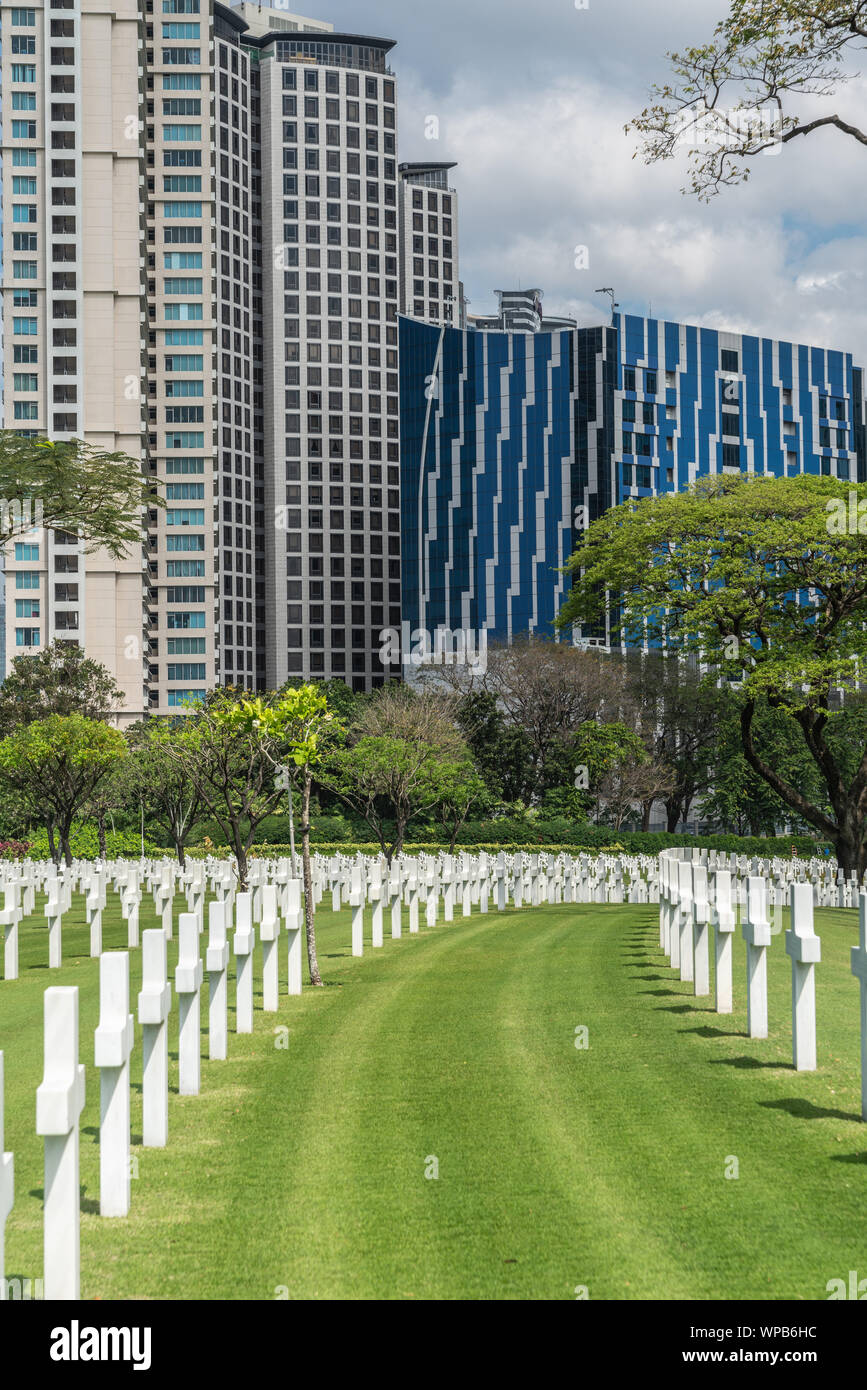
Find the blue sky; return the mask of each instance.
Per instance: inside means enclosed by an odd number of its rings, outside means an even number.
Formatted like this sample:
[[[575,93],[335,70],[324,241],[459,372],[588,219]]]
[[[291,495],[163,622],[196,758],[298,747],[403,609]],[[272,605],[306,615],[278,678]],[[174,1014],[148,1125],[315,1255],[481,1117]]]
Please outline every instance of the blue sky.
[[[304,11],[345,31],[383,35],[398,41],[390,60],[398,75],[400,156],[404,159],[456,159],[455,184],[460,193],[461,269],[473,313],[493,306],[495,289],[518,283],[541,286],[550,312],[571,312],[586,324],[606,321],[606,302],[592,292],[600,285],[613,285],[624,310],[681,320],[850,350],[867,365],[867,148],[832,130],[793,142],[778,156],[756,159],[749,184],[726,191],[707,206],[679,192],[686,179],[686,158],[651,168],[632,158],[637,142],[622,127],[644,105],[651,82],[666,79],[666,50],[707,41],[728,7],[722,0],[592,0],[580,11],[572,0],[444,0],[413,5],[402,0],[330,0]],[[839,114],[867,128],[867,84],[859,78],[845,85],[837,96],[808,109]],[[438,116],[440,139],[425,139],[425,119]],[[588,247],[589,270],[575,269],[576,246]]]

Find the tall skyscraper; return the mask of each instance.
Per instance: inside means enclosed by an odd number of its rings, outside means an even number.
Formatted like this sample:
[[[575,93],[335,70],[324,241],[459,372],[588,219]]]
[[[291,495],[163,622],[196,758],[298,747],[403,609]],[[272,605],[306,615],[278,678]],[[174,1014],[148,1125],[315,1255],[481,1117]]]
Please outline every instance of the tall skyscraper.
[[[460,289],[458,278],[458,204],[456,190],[449,185],[448,176],[455,163],[400,163],[399,215],[401,258],[401,289],[400,312],[436,324],[446,323],[456,327],[462,326]]]
[[[2,7],[5,426],[55,438],[78,438],[137,457],[166,502],[143,515],[142,549],[122,562],[85,554],[76,537],[51,533],[22,538],[7,553],[7,661],[59,637],[81,643],[110,669],[125,691],[124,719],[172,711],[219,682],[270,688],[293,676],[341,676],[358,689],[381,683],[380,631],[400,620],[398,312],[403,290],[402,235],[415,247],[414,216],[423,216],[423,314],[449,320],[459,301],[455,196],[442,165],[397,167],[396,79],[389,65],[391,39],[336,33],[330,23],[248,3],[232,8],[206,0],[122,0],[107,10],[93,0],[43,0],[27,8]]]

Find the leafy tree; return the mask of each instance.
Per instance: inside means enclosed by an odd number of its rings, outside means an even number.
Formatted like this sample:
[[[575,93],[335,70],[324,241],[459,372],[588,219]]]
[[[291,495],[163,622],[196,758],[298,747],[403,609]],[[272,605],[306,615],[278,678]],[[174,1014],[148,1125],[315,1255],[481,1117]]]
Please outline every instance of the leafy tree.
[[[626,654],[627,681],[642,738],[649,752],[669,770],[665,778],[666,790],[659,792],[666,809],[668,832],[673,833],[681,821],[686,819],[695,800],[708,789],[725,698],[714,681],[706,681],[697,662],[674,659],[663,653],[638,650]],[[645,804],[645,829],[649,827],[650,805]]]
[[[69,645],[56,638],[51,644],[33,655],[23,655],[16,658],[0,689],[0,731],[6,733],[18,726],[54,713],[63,716],[76,713],[88,719],[108,720],[123,701],[123,692],[103,665],[85,655],[84,650],[76,644]]]
[[[318,965],[315,934],[315,910],[310,857],[310,811],[313,774],[321,761],[324,748],[339,735],[341,728],[330,711],[326,696],[312,684],[286,688],[272,701],[260,698],[242,700],[224,715],[226,724],[245,738],[258,737],[264,754],[273,767],[279,767],[281,759],[293,763],[301,778],[302,792],[302,854],[304,883],[306,936],[310,981],[315,987],[323,984]]]
[[[87,550],[105,549],[117,559],[141,543],[142,507],[160,505],[154,493],[154,482],[144,482],[138,461],[120,452],[107,452],[81,440],[54,441],[28,438],[5,429],[0,434],[0,545],[28,532],[33,526],[77,532],[85,541]]]
[[[130,795],[129,758],[126,757],[115,765],[93,790],[82,805],[80,813],[81,817],[96,819],[99,857],[103,859],[107,858],[106,819],[112,817],[115,810],[120,810],[129,804]]]
[[[711,41],[667,55],[673,71],[670,81],[653,86],[651,104],[627,126],[643,136],[643,157],[648,164],[670,159],[683,144],[690,147],[690,190],[705,201],[725,187],[748,180],[751,159],[763,151],[830,127],[867,146],[867,131],[835,112],[818,116],[797,114],[800,98],[831,97],[859,74],[854,67],[845,67],[850,54],[855,61],[867,38],[867,8],[862,0],[733,0],[728,17],[717,24]]]
[[[57,860],[55,833],[59,838],[61,851],[67,865],[71,864],[70,831],[73,820],[95,793],[99,785],[126,755],[126,745],[122,733],[104,723],[76,714],[65,715],[51,714],[47,718],[19,726],[12,734],[0,741],[0,777],[25,794],[36,816],[45,824],[53,857]]]
[[[431,763],[427,770],[427,776],[436,791],[435,813],[449,838],[449,852],[453,852],[459,831],[472,810],[481,815],[491,805],[491,798],[485,783],[476,770],[468,750],[464,755]]]
[[[725,689],[725,703],[721,702],[712,772],[712,785],[708,794],[702,798],[701,817],[707,827],[744,835],[777,835],[784,821],[793,821],[796,831],[808,830],[801,818],[792,812],[766,782],[753,771],[743,754],[741,743],[740,712],[737,697]],[[755,724],[760,733],[756,738],[768,762],[787,780],[828,810],[826,792],[797,725],[781,711],[770,709],[765,699],[756,706]]]
[[[282,787],[275,784],[273,756],[269,756],[261,730],[239,712],[242,696],[232,688],[222,688],[209,693],[203,702],[190,705],[188,712],[175,723],[164,726],[159,745],[175,768],[177,776],[195,791],[233,849],[241,888],[246,889],[248,878],[248,855],[255,838],[256,828],[276,807],[284,793]]]
[[[465,737],[479,772],[492,795],[506,802],[531,799],[534,777],[529,740],[526,734],[507,719],[492,692],[480,689],[471,691],[460,698],[455,708],[456,720]]]
[[[367,706],[349,730],[349,747],[333,751],[318,778],[369,823],[389,864],[402,847],[411,818],[430,814],[444,794],[452,798],[452,812],[464,794],[459,767],[469,776],[471,767],[466,744],[453,719],[454,700],[426,691],[418,695],[403,686],[388,686]]]
[[[174,736],[172,721],[152,719],[134,724],[126,732],[131,754],[125,777],[129,803],[139,803],[146,811],[149,821],[165,830],[175,848],[179,864],[184,867],[186,862],[185,851],[190,834],[200,818],[204,805],[200,789],[186,774],[179,762],[166,754],[165,746]]]
[[[778,478],[725,475],[702,479],[685,492],[626,502],[592,523],[570,563],[574,586],[557,622],[591,621],[607,603],[620,607],[623,638],[636,644],[645,637],[712,664],[716,676],[736,685],[742,750],[748,764],[795,814],[833,842],[841,868],[867,870],[867,735],[862,704],[854,702],[867,646],[867,573],[862,536],[867,529],[867,489],[829,477]],[[798,730],[824,789],[820,800],[772,764],[772,749],[756,716],[762,701],[786,716]]]

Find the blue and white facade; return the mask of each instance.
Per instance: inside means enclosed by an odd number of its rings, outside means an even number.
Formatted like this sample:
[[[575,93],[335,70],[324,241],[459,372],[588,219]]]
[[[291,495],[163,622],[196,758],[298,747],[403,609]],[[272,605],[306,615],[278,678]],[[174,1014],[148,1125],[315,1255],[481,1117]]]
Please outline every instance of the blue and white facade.
[[[549,637],[570,581],[561,573],[583,525],[622,500],[683,489],[702,475],[732,472],[792,476],[802,472],[866,481],[864,374],[844,352],[618,314],[611,327],[543,332],[477,332],[435,327],[405,317],[400,324],[403,587],[403,617],[412,627],[486,630],[492,638],[510,640],[525,632]]]

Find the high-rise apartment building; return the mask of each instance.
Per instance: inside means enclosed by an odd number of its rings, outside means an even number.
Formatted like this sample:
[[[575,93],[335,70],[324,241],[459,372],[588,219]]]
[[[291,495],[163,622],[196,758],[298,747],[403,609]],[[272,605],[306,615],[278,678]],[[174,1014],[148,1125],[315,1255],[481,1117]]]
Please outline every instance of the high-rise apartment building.
[[[399,621],[400,599],[398,342],[399,265],[396,82],[388,63],[391,40],[329,32],[319,35],[269,33],[248,40],[256,55],[261,159],[265,518],[267,592],[266,681],[271,687],[294,675],[339,676],[358,689],[383,682],[379,632],[391,621]]]
[[[47,0],[19,7],[4,4],[0,10],[3,110],[2,148],[4,428],[62,440],[83,436],[100,448],[140,456],[142,448],[143,276],[140,121],[142,100],[140,65],[141,19],[135,0],[121,0],[109,10],[89,0]],[[87,555],[75,535],[37,531],[14,542],[6,556],[6,659],[32,652],[55,639],[79,643],[108,667],[124,692],[126,718],[140,716],[147,707],[141,552],[118,562],[103,552]]]
[[[7,661],[59,637],[78,642],[111,669],[127,697],[122,718],[170,712],[217,683],[269,688],[295,676],[341,676],[358,689],[381,683],[380,631],[400,620],[398,313],[404,291],[403,236],[423,264],[421,314],[449,322],[460,300],[455,199],[443,165],[397,167],[396,79],[388,64],[392,40],[334,32],[332,24],[245,2],[233,8],[203,0],[122,0],[108,9],[92,0],[43,0],[27,8],[2,7],[5,426],[39,435],[78,438],[135,456],[166,502],[143,515],[143,549],[122,562],[86,554],[76,538],[55,533],[26,537],[8,549]]]
[[[455,167],[453,162],[435,163],[400,163],[399,212],[401,258],[401,285],[400,312],[433,323],[462,327],[462,297],[458,277],[458,203],[456,190],[449,185],[448,172]]]

